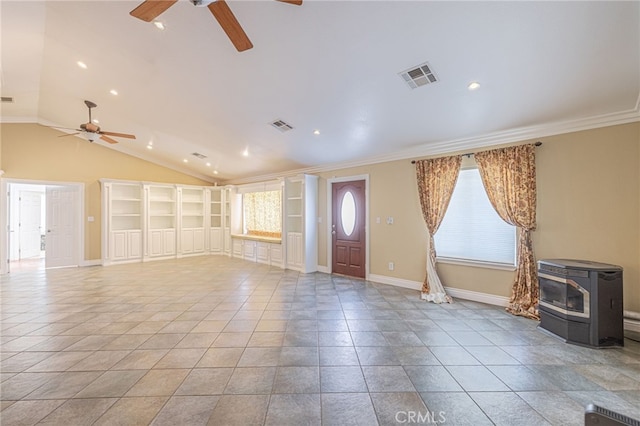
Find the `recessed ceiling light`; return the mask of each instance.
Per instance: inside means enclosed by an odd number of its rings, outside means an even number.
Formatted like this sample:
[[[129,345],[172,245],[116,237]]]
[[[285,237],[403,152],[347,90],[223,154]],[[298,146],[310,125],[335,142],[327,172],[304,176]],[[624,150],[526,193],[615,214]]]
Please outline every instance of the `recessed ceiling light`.
[[[150,150],[154,149],[153,148],[153,146],[151,145],[147,145],[147,149]]]
[[[188,159],[183,159],[184,164],[185,163],[188,163]]]
[[[468,89],[473,91],[474,90],[478,89],[480,86],[480,84],[479,83],[474,81],[474,82],[469,83],[468,88]]]
[[[211,165],[210,161],[209,163],[208,161],[206,164],[207,167],[210,167]]]
[[[316,130],[313,131],[314,136],[315,135],[319,135],[320,133],[320,131],[316,129]]]
[[[160,21],[154,21],[153,23],[155,27],[159,29],[159,30],[163,30],[165,29],[165,25]]]
[[[215,170],[214,169],[213,174],[217,175],[219,173],[217,172],[219,171]]]
[[[81,68],[83,69],[87,69],[88,68],[86,64],[85,63],[81,61],[77,61],[77,65]]]
[[[111,89],[110,92],[111,94],[115,96],[119,94],[118,93],[115,89]]]
[[[247,147],[243,152],[242,155],[246,157],[250,156],[249,155],[249,152]]]

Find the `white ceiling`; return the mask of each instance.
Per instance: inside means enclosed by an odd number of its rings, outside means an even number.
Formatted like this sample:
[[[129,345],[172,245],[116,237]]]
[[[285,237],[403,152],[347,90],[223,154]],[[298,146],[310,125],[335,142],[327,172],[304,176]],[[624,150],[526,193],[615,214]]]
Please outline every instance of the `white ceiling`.
[[[88,121],[85,98],[99,104],[93,112],[103,130],[137,134],[137,140],[119,139],[121,143],[109,147],[210,180],[242,180],[295,170],[319,168],[450,151],[585,127],[640,120],[638,104],[640,89],[640,2],[527,2],[337,1],[305,0],[301,7],[274,1],[227,1],[255,48],[237,53],[209,11],[181,0],[160,16],[167,29],[163,31],[128,15],[141,1],[4,1],[0,2],[2,41],[2,96],[13,96],[16,102],[2,105],[2,122],[32,122],[74,128]],[[397,73],[428,61],[441,81],[411,91]],[[283,134],[268,124],[275,119],[283,119],[295,128]],[[480,90],[468,91],[467,84],[479,80]],[[189,155],[195,151],[208,156],[204,161]],[[89,66],[85,71],[75,64],[80,59]],[[110,89],[118,89],[119,96],[110,95]],[[145,148],[153,140],[153,151]],[[248,147],[249,157],[241,154]]]

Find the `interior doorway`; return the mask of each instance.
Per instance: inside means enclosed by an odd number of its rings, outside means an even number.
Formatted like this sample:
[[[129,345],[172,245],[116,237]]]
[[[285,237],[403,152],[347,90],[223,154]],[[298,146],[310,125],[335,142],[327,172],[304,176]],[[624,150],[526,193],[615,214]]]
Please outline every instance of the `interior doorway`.
[[[12,269],[32,269],[44,267],[45,256],[46,204],[46,187],[42,185],[20,184],[11,184],[9,190],[9,255],[8,259]]]
[[[84,185],[76,183],[52,182],[42,182],[22,180],[3,179],[1,187],[2,199],[6,201],[6,206],[0,213],[0,225],[9,231],[0,235],[0,251],[2,262],[0,272],[5,273],[45,268],[78,266],[83,248],[84,235],[82,225]]]

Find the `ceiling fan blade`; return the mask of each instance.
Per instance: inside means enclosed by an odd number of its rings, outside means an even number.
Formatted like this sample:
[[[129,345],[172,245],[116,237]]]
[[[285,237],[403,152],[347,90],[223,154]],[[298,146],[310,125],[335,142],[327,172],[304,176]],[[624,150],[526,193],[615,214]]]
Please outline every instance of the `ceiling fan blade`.
[[[105,134],[101,134],[100,139],[101,139],[111,144],[115,144],[119,142],[109,137],[104,135]]]
[[[100,131],[99,134],[102,135],[114,136],[119,137],[131,139],[136,139],[135,135],[121,133],[102,131]]]
[[[296,5],[302,5],[303,1],[304,0],[276,0],[285,3]]]
[[[237,50],[241,52],[252,48],[253,46],[251,42],[227,4],[224,0],[218,0],[209,4],[208,7]]]
[[[63,137],[72,136],[80,134],[79,132],[75,132],[77,133],[73,133],[56,136],[59,137]]]
[[[146,0],[129,13],[130,15],[147,22],[151,22],[175,3],[178,1],[176,0]]]

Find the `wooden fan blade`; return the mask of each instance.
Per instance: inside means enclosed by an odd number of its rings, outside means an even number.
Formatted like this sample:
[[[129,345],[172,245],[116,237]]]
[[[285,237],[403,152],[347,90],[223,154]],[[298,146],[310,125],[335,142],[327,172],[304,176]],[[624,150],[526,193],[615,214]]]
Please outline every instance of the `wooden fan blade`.
[[[113,136],[131,139],[136,139],[135,135],[133,135],[121,133],[112,132],[100,131],[99,134],[104,135]]]
[[[252,48],[253,46],[251,42],[227,4],[224,0],[217,0],[217,1],[208,5],[208,7],[237,50],[241,52]]]
[[[100,139],[101,139],[111,144],[115,144],[119,142],[109,137],[104,135],[105,134],[101,134]]]
[[[175,3],[178,1],[176,0],[146,0],[130,12],[130,15],[147,22],[151,22]]]
[[[66,134],[62,135],[56,137],[63,137],[72,136],[80,134],[81,133],[77,132],[75,133]]]
[[[296,5],[302,5],[303,0],[276,0],[285,3]]]

